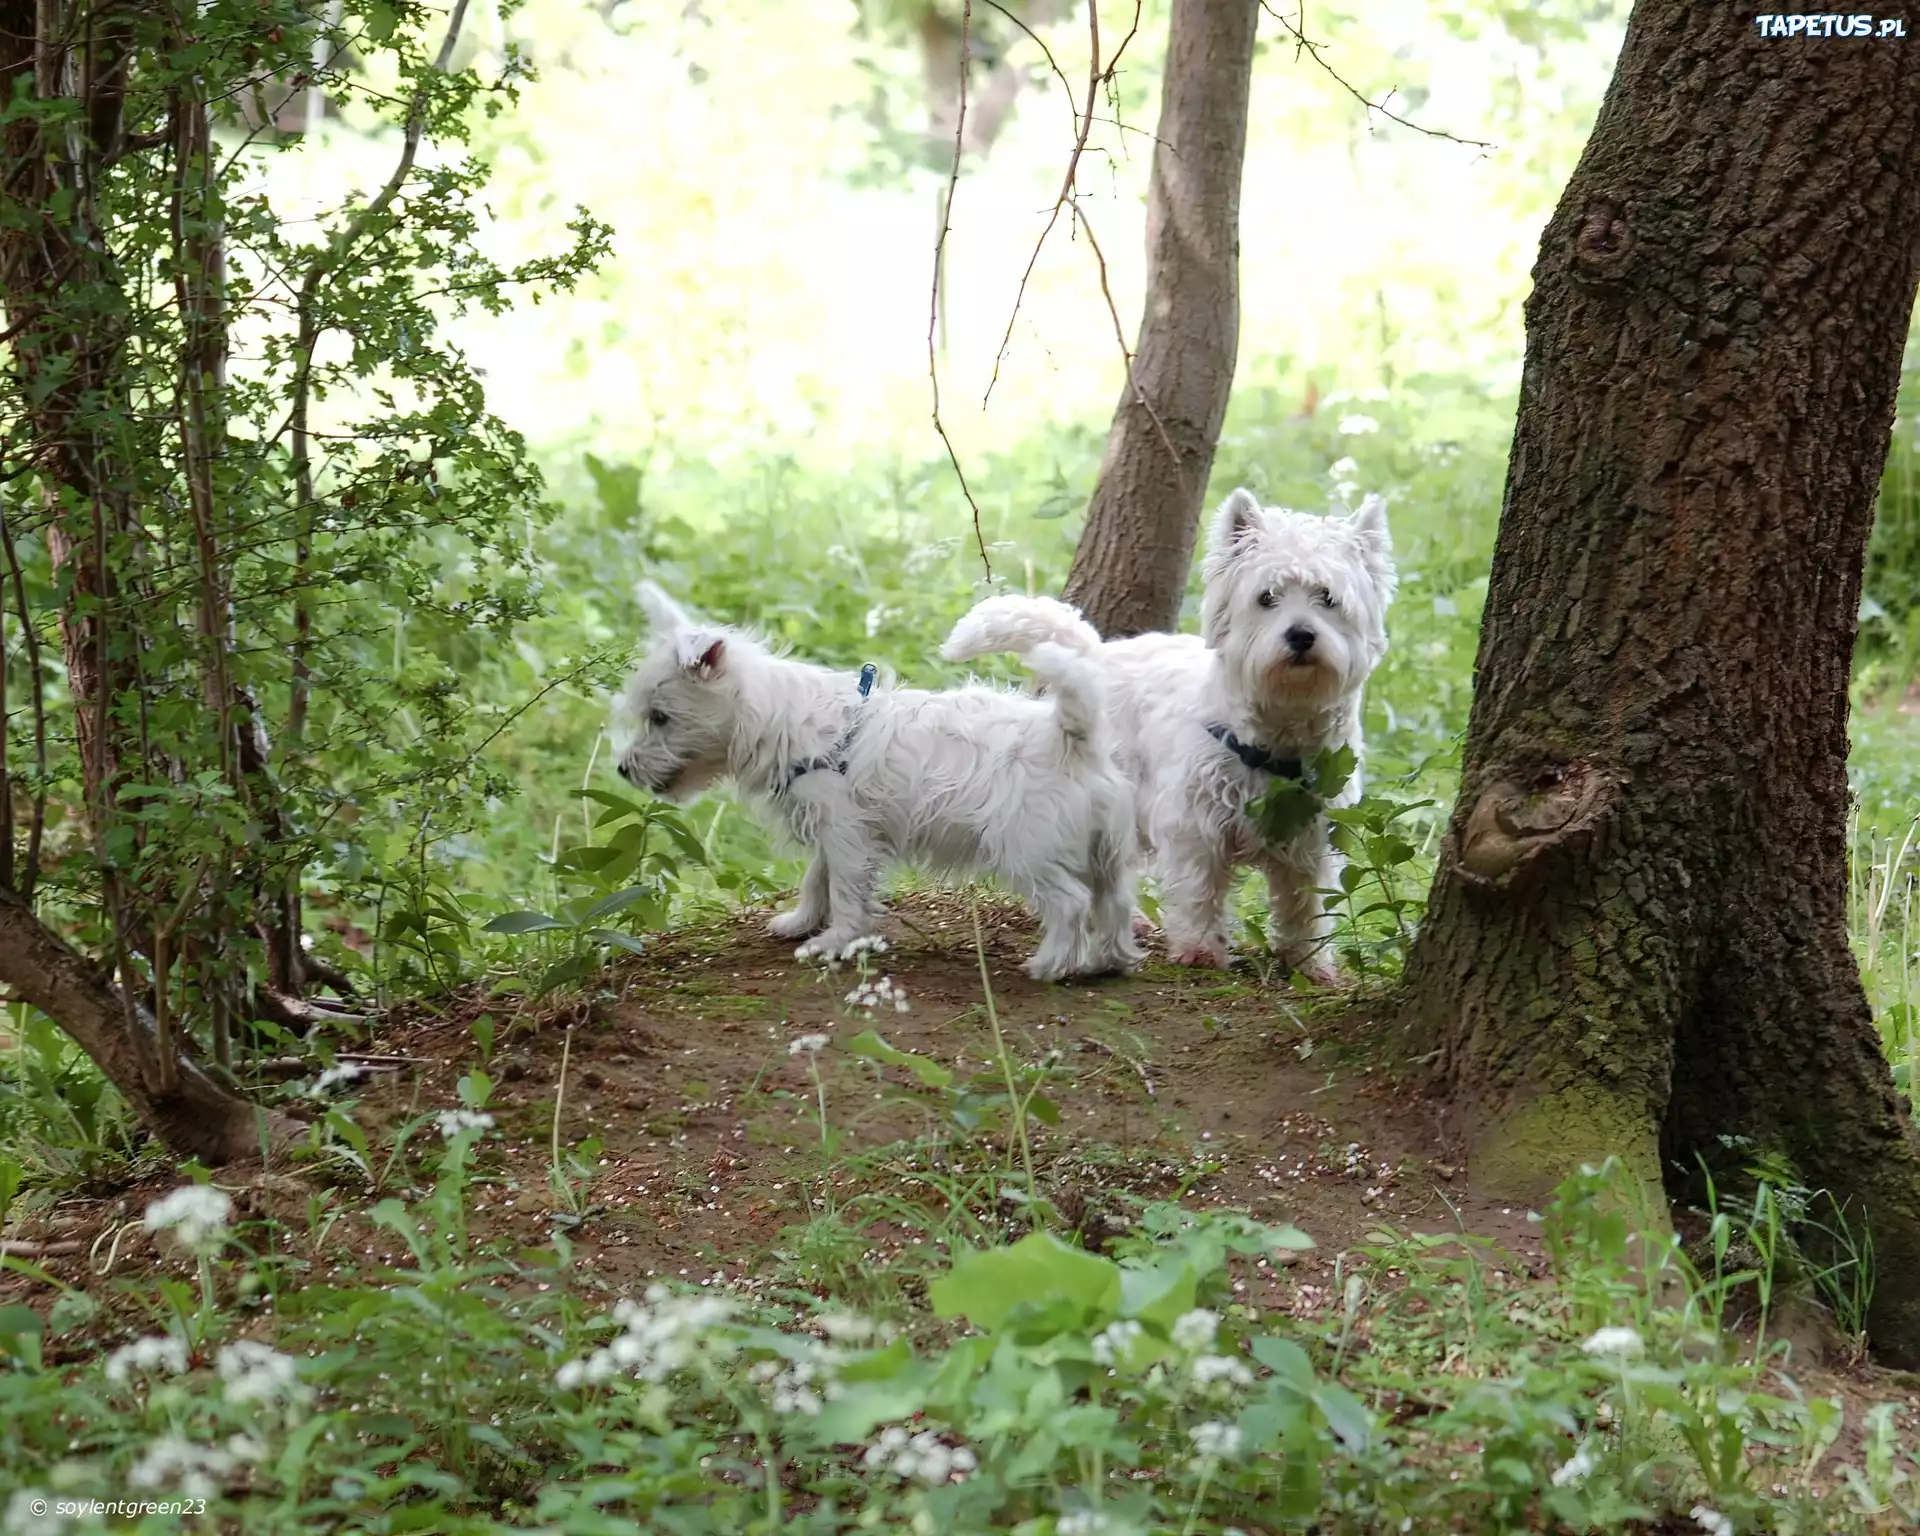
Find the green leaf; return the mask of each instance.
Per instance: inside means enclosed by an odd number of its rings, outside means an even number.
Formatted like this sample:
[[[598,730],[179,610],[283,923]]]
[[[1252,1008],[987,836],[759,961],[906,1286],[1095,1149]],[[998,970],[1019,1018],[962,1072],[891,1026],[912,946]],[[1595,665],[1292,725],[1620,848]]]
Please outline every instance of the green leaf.
[[[1310,770],[1313,792],[1323,801],[1337,798],[1351,780],[1358,765],[1357,756],[1350,746],[1342,746],[1321,752],[1313,761]]]
[[[1199,1279],[1185,1256],[1170,1256],[1149,1269],[1122,1268],[1120,1315],[1168,1329],[1177,1318],[1194,1307]]]
[[[1311,824],[1320,811],[1321,799],[1304,784],[1285,778],[1275,778],[1264,794],[1247,803],[1246,812],[1267,841],[1277,844],[1290,841]]]
[[[976,1327],[987,1331],[998,1328],[1019,1312],[1061,1307],[1081,1325],[1109,1319],[1116,1314],[1121,1295],[1121,1272],[1115,1263],[1063,1243],[1048,1232],[1033,1233],[1009,1247],[962,1253],[949,1273],[933,1283],[929,1292],[937,1317],[964,1317]]]
[[[889,1044],[875,1031],[867,1029],[846,1042],[845,1048],[850,1054],[910,1070],[925,1087],[946,1088],[952,1083],[954,1075],[951,1070],[928,1058],[901,1050]]]
[[[1368,1447],[1373,1437],[1373,1419],[1366,1407],[1354,1394],[1335,1384],[1321,1382],[1311,1392],[1312,1399],[1336,1437],[1351,1454],[1362,1454]]]
[[[1250,1340],[1250,1350],[1256,1361],[1270,1369],[1286,1386],[1304,1395],[1311,1391],[1314,1375],[1311,1361],[1302,1347],[1293,1341],[1275,1336],[1263,1335]]]
[[[598,942],[615,947],[636,955],[643,955],[647,953],[647,947],[643,941],[623,932],[602,928],[588,929],[586,936]]]
[[[527,910],[500,914],[487,922],[483,931],[506,934],[522,934],[532,932],[565,929],[570,926],[547,914],[535,911]]]
[[[385,0],[374,0],[367,10],[366,29],[367,36],[376,43],[385,43],[391,39],[398,27],[401,15],[399,8]]]

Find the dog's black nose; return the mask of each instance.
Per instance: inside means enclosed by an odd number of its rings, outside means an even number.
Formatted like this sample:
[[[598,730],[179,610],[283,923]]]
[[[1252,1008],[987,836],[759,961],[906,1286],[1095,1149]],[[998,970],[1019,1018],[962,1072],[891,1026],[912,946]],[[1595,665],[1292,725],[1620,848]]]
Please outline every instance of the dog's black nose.
[[[624,762],[617,765],[616,771],[622,779],[628,782],[632,783],[632,775],[628,766]]]
[[[1295,625],[1286,631],[1284,637],[1289,648],[1297,655],[1305,655],[1313,648],[1316,636],[1314,629],[1301,625]]]

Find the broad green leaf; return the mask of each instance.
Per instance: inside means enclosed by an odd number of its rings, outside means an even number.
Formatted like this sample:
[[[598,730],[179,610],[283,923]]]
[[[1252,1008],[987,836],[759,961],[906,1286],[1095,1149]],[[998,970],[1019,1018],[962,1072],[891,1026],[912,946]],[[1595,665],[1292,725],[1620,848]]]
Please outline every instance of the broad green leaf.
[[[527,910],[500,914],[487,922],[483,931],[506,934],[522,934],[532,932],[565,929],[568,925],[547,914],[535,911]]]
[[[888,1043],[874,1030],[865,1030],[846,1042],[845,1049],[851,1054],[909,1070],[928,1088],[946,1088],[952,1083],[954,1075],[951,1070],[931,1059],[901,1050]]]
[[[1069,1246],[1047,1232],[1033,1233],[1007,1248],[965,1252],[958,1257],[949,1273],[934,1283],[929,1289],[937,1317],[948,1318],[963,1316],[977,1328],[994,1330],[1020,1309],[1040,1309],[1062,1304],[1083,1322],[1103,1321],[1115,1315],[1121,1295],[1121,1271],[1113,1262]]]

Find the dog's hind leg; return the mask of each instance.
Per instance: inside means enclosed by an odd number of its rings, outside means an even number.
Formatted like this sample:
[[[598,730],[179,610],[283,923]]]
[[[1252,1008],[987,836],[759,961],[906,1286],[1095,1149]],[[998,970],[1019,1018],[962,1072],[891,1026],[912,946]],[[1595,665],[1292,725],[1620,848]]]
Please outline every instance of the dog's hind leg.
[[[1141,960],[1137,924],[1145,918],[1136,912],[1134,882],[1125,844],[1116,846],[1111,839],[1096,839],[1090,882],[1093,962],[1098,969],[1130,973]]]
[[[775,938],[785,940],[804,938],[817,932],[827,925],[830,914],[830,879],[828,862],[824,852],[816,852],[803,877],[796,906],[778,914],[769,922],[768,931]]]
[[[1035,980],[1056,981],[1096,969],[1090,943],[1093,914],[1093,896],[1086,883],[1069,873],[1056,869],[1029,876],[1024,893],[1036,910],[1043,930],[1040,947],[1024,968]]]

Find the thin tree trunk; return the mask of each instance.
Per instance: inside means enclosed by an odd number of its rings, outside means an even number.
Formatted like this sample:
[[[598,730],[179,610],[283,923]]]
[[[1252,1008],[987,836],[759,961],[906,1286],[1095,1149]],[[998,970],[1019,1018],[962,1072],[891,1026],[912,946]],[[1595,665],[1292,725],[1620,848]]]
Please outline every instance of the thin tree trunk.
[[[1239,323],[1238,278],[1239,205],[1253,56],[1259,12],[1258,0],[1174,0],[1148,197],[1146,296],[1141,328],[1065,593],[1108,638],[1177,627],[1201,509],[1235,370]]]
[[[1530,300],[1521,402],[1483,629],[1459,801],[1407,979],[1407,1016],[1462,1118],[1477,1186],[1496,1196],[1535,1200],[1579,1164],[1617,1155],[1656,1193],[1738,1136],[1780,1153],[1873,1230],[1879,1276],[1869,1323],[1875,1345],[1894,1361],[1920,1362],[1920,1142],[1880,1055],[1845,927],[1848,685],[1864,555],[1915,295],[1920,215],[1920,80],[1905,45],[1868,40],[1760,38],[1749,13],[1685,0],[1641,0],[1589,145],[1543,237]]]

